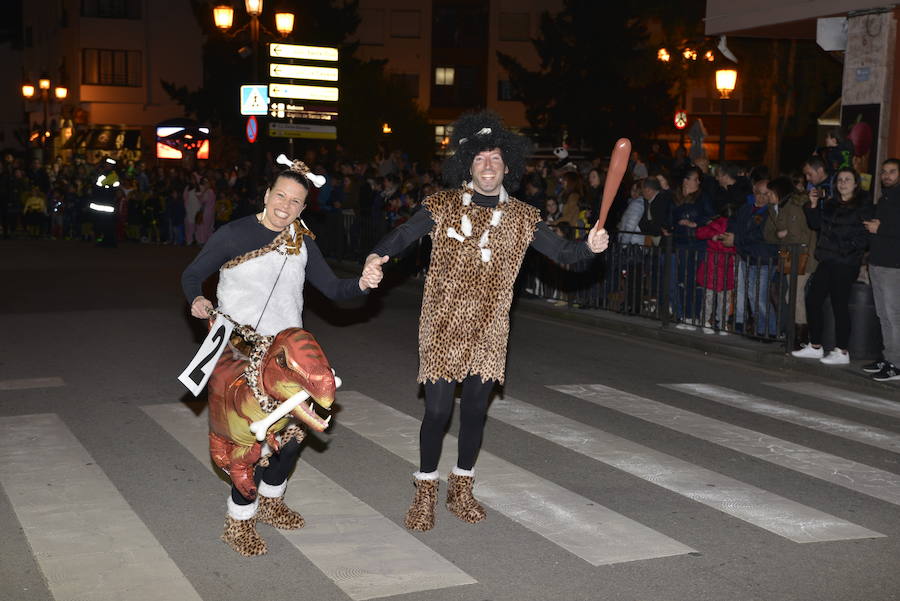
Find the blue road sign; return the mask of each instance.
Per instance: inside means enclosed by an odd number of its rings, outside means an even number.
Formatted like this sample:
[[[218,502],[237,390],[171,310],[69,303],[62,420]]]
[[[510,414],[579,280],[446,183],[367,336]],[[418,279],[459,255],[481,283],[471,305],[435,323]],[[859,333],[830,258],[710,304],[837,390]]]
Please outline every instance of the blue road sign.
[[[268,112],[269,99],[268,92],[268,86],[264,84],[262,85],[241,85],[241,115],[266,115]]]

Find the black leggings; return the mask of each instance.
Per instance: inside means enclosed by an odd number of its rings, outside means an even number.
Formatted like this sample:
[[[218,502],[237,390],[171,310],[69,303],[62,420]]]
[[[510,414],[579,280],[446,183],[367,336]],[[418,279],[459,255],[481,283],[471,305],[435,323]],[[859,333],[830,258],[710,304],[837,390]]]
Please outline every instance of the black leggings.
[[[812,276],[806,298],[807,317],[809,326],[810,342],[815,345],[821,345],[824,325],[824,304],[826,297],[830,295],[835,327],[835,346],[843,350],[847,350],[850,332],[849,302],[852,285],[856,281],[860,265],[848,265],[828,262],[819,264]]]
[[[420,430],[420,472],[429,473],[437,470],[446,428],[452,414],[455,389],[458,382],[441,379],[434,382],[425,383],[425,413]],[[495,380],[482,381],[478,374],[466,377],[462,383],[462,395],[460,405],[460,430],[458,440],[458,453],[457,466],[461,469],[469,470],[473,468],[482,441],[483,431],[489,396],[496,382]]]
[[[300,444],[293,438],[277,453],[273,453],[269,458],[269,465],[265,467],[256,467],[254,474],[254,480],[257,488],[262,480],[267,484],[275,486],[279,485],[285,481],[295,466],[300,454]],[[236,505],[248,505],[253,502],[242,495],[233,484],[230,496]]]

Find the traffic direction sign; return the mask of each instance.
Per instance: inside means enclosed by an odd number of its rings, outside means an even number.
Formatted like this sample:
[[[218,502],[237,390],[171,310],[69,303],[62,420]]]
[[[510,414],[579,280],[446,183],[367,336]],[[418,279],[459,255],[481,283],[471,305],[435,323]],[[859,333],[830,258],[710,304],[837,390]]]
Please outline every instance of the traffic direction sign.
[[[271,137],[294,138],[329,139],[337,139],[337,130],[336,126],[326,125],[313,125],[297,123],[275,123],[269,122],[269,134]]]
[[[268,111],[269,98],[268,93],[268,87],[264,84],[256,85],[241,85],[241,115],[266,115]]]
[[[336,120],[338,116],[337,107],[333,105],[329,106],[323,105],[296,104],[289,102],[271,102],[269,115],[274,118],[280,118],[301,119],[319,121],[332,121]]]
[[[338,49],[331,47],[323,47],[296,45],[279,43],[272,43],[270,46],[270,56],[274,57],[311,60],[328,61],[338,61]]]
[[[305,99],[309,100],[328,101],[337,101],[339,92],[337,87],[314,86],[277,83],[269,83],[269,96],[277,98]]]
[[[286,64],[270,63],[270,77],[294,79],[318,80],[325,81],[338,81],[338,69],[331,67],[324,67]]]

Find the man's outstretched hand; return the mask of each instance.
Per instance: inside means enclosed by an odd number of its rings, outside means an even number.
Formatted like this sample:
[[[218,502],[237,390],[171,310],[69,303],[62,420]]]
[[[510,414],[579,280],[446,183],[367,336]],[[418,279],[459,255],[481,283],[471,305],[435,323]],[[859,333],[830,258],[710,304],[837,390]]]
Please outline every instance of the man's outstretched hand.
[[[366,259],[359,282],[360,289],[364,290],[377,288],[383,277],[382,265],[388,261],[390,257],[386,255],[382,256],[375,254],[370,254]]]

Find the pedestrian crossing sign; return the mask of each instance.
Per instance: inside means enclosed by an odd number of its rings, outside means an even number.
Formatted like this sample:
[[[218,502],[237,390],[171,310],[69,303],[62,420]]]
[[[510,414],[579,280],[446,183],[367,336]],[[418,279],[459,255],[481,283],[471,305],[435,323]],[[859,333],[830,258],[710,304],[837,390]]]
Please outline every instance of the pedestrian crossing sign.
[[[266,115],[268,112],[269,99],[268,94],[268,86],[264,84],[262,85],[241,85],[241,115]]]

